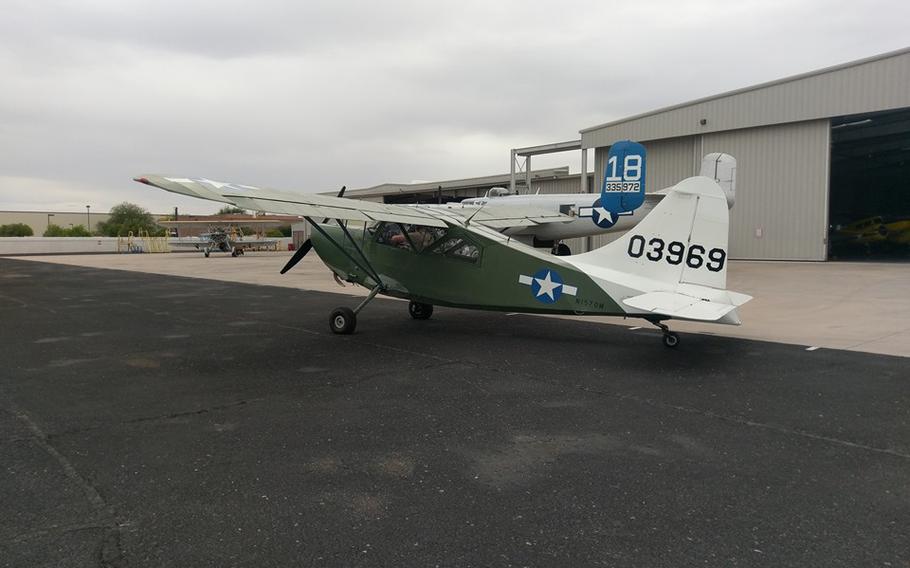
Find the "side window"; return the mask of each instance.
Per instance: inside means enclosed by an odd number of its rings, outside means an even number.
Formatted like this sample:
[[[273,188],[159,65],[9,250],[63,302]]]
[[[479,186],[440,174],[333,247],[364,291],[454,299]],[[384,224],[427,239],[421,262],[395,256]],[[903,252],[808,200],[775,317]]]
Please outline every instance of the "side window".
[[[445,228],[416,225],[404,225],[402,231],[402,225],[397,223],[383,223],[376,230],[377,236],[375,242],[395,247],[420,252],[430,246],[444,236],[446,232]]]
[[[433,249],[434,253],[457,259],[475,263],[480,259],[481,251],[479,247],[472,242],[456,237],[443,240],[440,244]]]
[[[401,246],[405,241],[403,233],[398,223],[381,223],[376,229],[376,243],[394,246]]]

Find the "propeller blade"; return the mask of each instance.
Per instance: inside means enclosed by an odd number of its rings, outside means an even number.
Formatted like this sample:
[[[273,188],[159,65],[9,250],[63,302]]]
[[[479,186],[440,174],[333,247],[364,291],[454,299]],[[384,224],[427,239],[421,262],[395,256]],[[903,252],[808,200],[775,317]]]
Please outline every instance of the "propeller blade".
[[[295,253],[283,268],[281,269],[280,274],[284,274],[292,268],[309,252],[312,247],[312,243],[310,239],[307,239]]]
[[[344,187],[343,185],[341,189],[339,192],[336,197],[341,198],[345,192],[346,188],[346,184]],[[323,219],[322,224],[328,223],[329,219],[328,217]]]

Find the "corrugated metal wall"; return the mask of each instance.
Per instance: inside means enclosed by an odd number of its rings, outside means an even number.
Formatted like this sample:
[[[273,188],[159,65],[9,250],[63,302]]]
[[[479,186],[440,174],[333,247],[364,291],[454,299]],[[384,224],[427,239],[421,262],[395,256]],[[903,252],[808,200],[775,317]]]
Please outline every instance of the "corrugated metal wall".
[[[647,142],[647,183],[649,192],[669,187],[683,179],[698,173],[702,156],[712,152],[726,152],[737,158],[737,195],[730,222],[730,256],[735,259],[794,260],[822,260],[826,259],[827,213],[830,124],[828,120],[811,121]],[[595,179],[601,180],[608,147],[595,150]],[[592,244],[595,248],[614,240],[617,236],[605,235],[594,238]]]
[[[910,51],[905,50],[888,56],[846,65],[832,70],[808,74],[749,88],[712,98],[693,102],[603,126],[581,131],[583,148],[606,146],[617,140],[629,138],[640,141],[676,137],[784,123],[798,122],[831,117],[910,107]],[[703,118],[707,124],[699,124]]]
[[[727,152],[737,158],[737,187],[736,204],[731,212],[730,257],[741,259],[826,260],[828,184],[830,145],[830,120],[813,121],[704,135],[699,142],[702,155],[712,152]]]

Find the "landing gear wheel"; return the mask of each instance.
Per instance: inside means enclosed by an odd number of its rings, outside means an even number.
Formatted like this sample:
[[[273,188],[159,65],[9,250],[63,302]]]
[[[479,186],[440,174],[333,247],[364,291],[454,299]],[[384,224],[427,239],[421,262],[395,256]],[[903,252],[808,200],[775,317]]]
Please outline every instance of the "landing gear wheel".
[[[433,305],[411,301],[408,308],[411,317],[418,320],[425,320],[430,318],[433,312]]]
[[[571,256],[571,250],[568,245],[564,243],[560,243],[554,247],[552,253],[556,256]]]
[[[332,311],[329,322],[330,326],[332,332],[338,334],[349,334],[353,333],[356,327],[356,315],[352,309],[345,307],[339,307]]]
[[[679,335],[674,332],[668,332],[663,335],[663,342],[666,347],[670,348],[674,348],[678,346],[680,339]]]
[[[231,256],[234,257],[238,256],[238,252],[236,248],[232,247],[230,253],[231,251]]]
[[[210,249],[206,247],[203,252],[205,257],[208,258],[210,257]]]

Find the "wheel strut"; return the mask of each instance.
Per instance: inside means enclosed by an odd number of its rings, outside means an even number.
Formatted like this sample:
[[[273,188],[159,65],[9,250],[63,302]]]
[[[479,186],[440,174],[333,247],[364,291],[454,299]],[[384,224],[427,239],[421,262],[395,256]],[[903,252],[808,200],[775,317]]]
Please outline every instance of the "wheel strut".
[[[646,319],[652,324],[660,328],[662,332],[662,340],[665,346],[671,348],[677,347],[680,341],[680,337],[677,333],[670,330],[669,327],[660,320]]]

